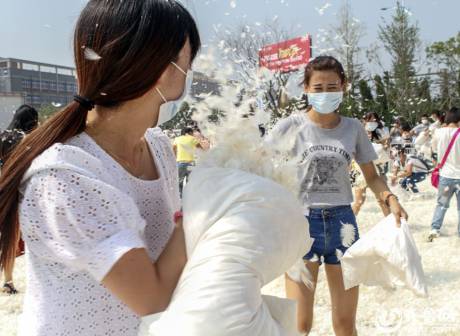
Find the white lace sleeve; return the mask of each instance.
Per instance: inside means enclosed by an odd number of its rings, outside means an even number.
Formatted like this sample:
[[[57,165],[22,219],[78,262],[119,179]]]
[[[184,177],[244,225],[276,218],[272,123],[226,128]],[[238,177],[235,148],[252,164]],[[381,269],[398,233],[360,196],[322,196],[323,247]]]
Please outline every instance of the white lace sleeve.
[[[71,269],[77,271],[88,271],[99,283],[103,279],[117,261],[128,251],[135,248],[145,248],[143,237],[145,222],[133,200],[121,191],[114,187],[99,180],[64,169],[49,169],[36,174],[27,182],[20,204],[20,220],[22,233],[27,241],[28,251],[39,257],[62,263]]]

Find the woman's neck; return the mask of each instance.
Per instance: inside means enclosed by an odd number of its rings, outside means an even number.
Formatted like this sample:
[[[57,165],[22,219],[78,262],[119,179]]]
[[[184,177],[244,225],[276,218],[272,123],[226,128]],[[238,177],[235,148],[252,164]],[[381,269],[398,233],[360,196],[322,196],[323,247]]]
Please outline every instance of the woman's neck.
[[[340,124],[341,118],[339,114],[335,112],[334,113],[324,114],[319,113],[312,108],[308,111],[307,110],[307,115],[311,121],[318,125],[320,128],[331,129],[335,128],[336,127]]]
[[[157,122],[160,103],[159,99],[152,107],[152,99],[146,99],[149,97],[144,96],[137,99],[126,102],[114,109],[108,109],[97,107],[88,113],[86,132],[92,137],[105,149],[107,149],[121,156],[130,156],[136,147],[143,141],[143,137],[147,129],[153,127]]]
[[[449,123],[451,124],[447,125],[447,127],[452,128],[459,128],[459,125],[455,123]]]

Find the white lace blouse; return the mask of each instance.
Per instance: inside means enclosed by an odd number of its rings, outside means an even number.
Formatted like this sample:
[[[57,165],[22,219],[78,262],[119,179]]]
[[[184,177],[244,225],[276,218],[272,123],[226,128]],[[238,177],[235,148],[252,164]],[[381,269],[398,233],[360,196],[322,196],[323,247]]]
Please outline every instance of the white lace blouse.
[[[149,129],[145,135],[160,176],[159,180],[147,181],[133,177],[115,161],[85,133],[81,133],[63,144],[56,144],[37,157],[23,178],[19,211],[21,231],[26,244],[27,284],[23,314],[21,318],[19,336],[109,335],[137,336],[140,319],[99,283],[120,257],[131,249],[146,247],[153,262],[158,258],[173,232],[173,214],[180,208],[176,164],[169,140],[160,129]]]

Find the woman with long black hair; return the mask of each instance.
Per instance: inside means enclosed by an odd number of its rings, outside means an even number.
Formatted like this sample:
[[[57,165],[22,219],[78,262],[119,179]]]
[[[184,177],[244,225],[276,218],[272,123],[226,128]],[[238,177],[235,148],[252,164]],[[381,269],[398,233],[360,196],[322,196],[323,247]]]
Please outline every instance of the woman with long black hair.
[[[22,141],[26,135],[33,131],[38,126],[38,113],[36,109],[28,105],[21,105],[15,112],[12,120],[7,128],[0,133],[0,175],[1,173],[1,169],[5,162],[8,156],[12,151],[16,145]],[[13,281],[14,259],[4,270],[4,284],[2,288],[2,292],[9,294],[17,294],[18,292]],[[23,241],[19,238],[16,255],[18,256],[24,254],[24,246]]]
[[[177,1],[151,0],[90,0],[81,14],[75,30],[74,45],[78,90],[75,100],[34,131],[19,144],[6,161],[0,181],[1,268],[7,268],[14,258],[17,238],[21,229],[26,244],[27,286],[19,335],[35,336],[74,335],[137,335],[140,317],[164,310],[168,304],[186,261],[184,237],[180,216],[177,170],[170,142],[159,128],[150,128],[172,119],[191,82],[191,65],[200,48],[200,39],[195,22],[186,9]]]

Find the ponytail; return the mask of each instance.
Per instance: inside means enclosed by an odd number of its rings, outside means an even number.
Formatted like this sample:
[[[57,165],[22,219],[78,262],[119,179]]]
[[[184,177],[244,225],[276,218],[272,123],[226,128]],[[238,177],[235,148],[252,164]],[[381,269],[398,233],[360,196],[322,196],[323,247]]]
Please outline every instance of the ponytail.
[[[23,139],[17,147],[7,156],[0,178],[0,269],[7,267],[14,261],[19,233],[18,208],[19,198],[19,190],[22,178],[34,159],[54,144],[60,142],[64,142],[84,130],[88,113],[94,105],[106,108],[114,108],[125,102],[142,97],[154,87],[172,61],[177,58],[187,42],[191,49],[191,62],[196,57],[201,45],[200,38],[195,21],[188,11],[177,0],[121,1],[111,1],[89,0],[79,17],[74,34],[74,53],[79,96],[74,97],[75,101],[59,112]],[[156,18],[151,21],[145,18]]]
[[[2,173],[0,177],[0,269],[5,269],[13,263],[16,256],[16,250],[20,235],[18,207],[19,207],[19,190],[22,178],[34,159],[46,150],[56,143],[63,142],[80,133],[85,129],[86,121],[88,110],[80,104],[76,102],[72,102],[71,104],[50,118],[41,126],[25,137],[7,157],[2,168]]]

